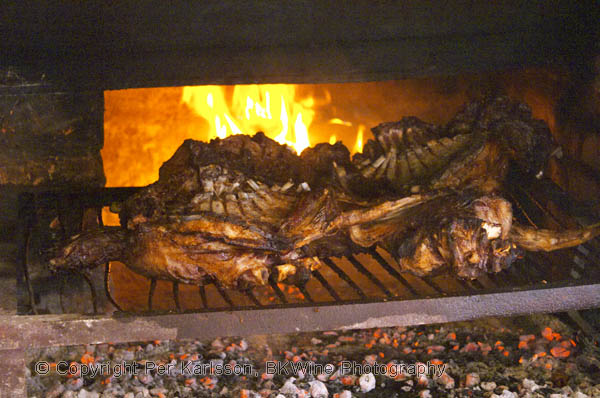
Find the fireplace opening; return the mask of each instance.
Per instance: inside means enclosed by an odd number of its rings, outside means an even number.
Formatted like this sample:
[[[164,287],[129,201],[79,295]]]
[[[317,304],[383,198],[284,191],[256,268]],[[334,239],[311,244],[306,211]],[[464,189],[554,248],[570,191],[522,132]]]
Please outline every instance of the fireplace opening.
[[[192,86],[105,91],[104,142],[102,154],[107,187],[145,186],[157,180],[160,166],[173,155],[179,146],[188,138],[203,141],[239,134],[251,135],[261,131],[279,143],[288,145],[298,154],[307,147],[322,143],[342,142],[352,154],[362,151],[363,144],[374,137],[370,129],[381,123],[400,120],[403,116],[415,116],[427,122],[442,125],[448,122],[466,102],[486,96],[505,95],[529,105],[534,118],[542,119],[549,127],[555,140],[564,150],[561,157],[553,157],[547,171],[551,179],[565,190],[582,189],[576,182],[569,184],[568,173],[573,174],[565,159],[575,156],[573,140],[575,136],[558,123],[562,97],[569,84],[569,75],[560,69],[533,68],[501,72],[473,74],[444,77],[356,83],[282,85]],[[340,267],[353,278],[367,281],[366,297],[402,296],[411,293],[410,282],[439,293],[436,283],[456,293],[465,287],[459,282],[447,279],[419,281],[408,275],[409,287],[403,286],[369,256],[358,256],[356,260],[374,274],[366,277],[348,261],[332,264]],[[111,262],[110,288],[121,308],[132,311],[144,311],[147,307],[149,280],[118,262]],[[302,292],[297,287],[279,284],[278,288],[288,296],[287,301],[303,303],[311,291],[322,300],[331,299],[332,295],[325,287],[316,288],[313,280],[311,290]],[[158,280],[153,309],[172,311],[175,305],[171,283]],[[196,286],[180,285],[179,296],[186,309],[203,309],[205,297],[199,295]],[[276,287],[268,287],[254,289],[255,302],[267,306],[279,301]],[[218,289],[208,287],[208,301],[217,307],[228,305],[228,299]],[[119,225],[119,216],[104,206],[102,216],[104,225]],[[339,285],[346,282],[334,271],[327,269],[325,278]],[[365,294],[350,288],[349,294],[341,299],[357,299]],[[378,250],[381,262],[394,263],[387,253]],[[519,283],[529,283],[538,279],[512,276]],[[243,303],[245,295],[238,292],[228,292]],[[590,196],[590,185],[586,189]]]
[[[353,154],[362,151],[362,144],[372,137],[371,128],[386,121],[395,121],[405,116],[415,116],[432,124],[444,124],[469,100],[487,95],[505,94],[530,105],[534,117],[542,119],[556,132],[556,110],[560,95],[568,83],[568,77],[565,71],[536,68],[498,73],[465,74],[457,76],[356,83],[316,84],[283,84],[164,87],[105,91],[104,140],[102,154],[107,187],[130,186],[144,186],[157,180],[159,168],[187,138],[205,141],[237,134],[252,134],[261,131],[281,144],[289,144],[298,154],[307,147],[324,142],[334,143],[340,140]]]
[[[505,95],[530,107],[533,118],[544,120],[556,144],[541,180],[514,168],[507,172],[503,193],[513,204],[514,222],[560,230],[592,225],[600,219],[600,62],[598,58],[598,6],[589,2],[443,2],[353,2],[285,1],[273,6],[265,2],[198,2],[194,4],[103,2],[93,1],[32,7],[4,6],[0,68],[0,288],[4,293],[0,301],[0,395],[19,396],[44,394],[69,396],[101,393],[131,379],[135,394],[172,395],[159,375],[119,378],[112,372],[94,381],[79,374],[57,377],[58,361],[67,360],[77,367],[106,359],[119,361],[155,359],[160,364],[196,359],[241,361],[248,345],[279,361],[313,358],[338,365],[338,349],[357,348],[356,363],[408,360],[465,365],[439,378],[395,380],[361,371],[355,377],[326,380],[329,395],[360,395],[376,383],[383,396],[396,394],[399,387],[416,396],[434,396],[464,385],[472,394],[530,394],[579,394],[575,381],[596,397],[600,363],[587,352],[595,347],[582,334],[598,339],[583,310],[600,306],[599,239],[552,253],[526,252],[508,268],[470,281],[445,273],[420,276],[403,272],[395,258],[378,246],[343,257],[326,256],[305,285],[289,285],[273,282],[248,290],[226,289],[211,280],[200,286],[157,281],[151,313],[148,294],[154,283],[115,260],[87,272],[50,271],[50,258],[71,236],[112,226],[110,239],[125,234],[117,214],[127,200],[158,179],[159,168],[187,138],[201,140],[260,131],[278,142],[291,144],[291,154],[318,144],[340,141],[353,154],[365,153],[375,125],[409,116],[440,126],[451,120],[462,105],[474,99]],[[271,377],[262,373],[239,380],[178,377],[191,396],[201,392],[242,397],[323,394],[312,376]],[[403,329],[415,325],[567,311],[578,329],[572,333],[555,325],[553,316],[532,328],[490,331],[470,326],[429,325],[420,329]],[[267,334],[267,341],[276,340],[276,334],[338,330],[309,336],[314,350],[303,345],[255,343],[227,337]],[[31,358],[49,362],[51,377],[39,374]],[[503,375],[473,372],[480,361],[491,370],[502,369]],[[512,254],[511,247],[500,244],[485,254]],[[498,225],[485,225],[486,237],[498,236]],[[198,338],[215,339],[212,343],[174,344]],[[381,167],[379,158],[365,161],[365,167]],[[48,347],[39,357],[27,351]],[[581,369],[593,376],[581,382]],[[568,382],[574,390],[557,390]],[[418,185],[408,193],[422,194]],[[504,371],[510,364],[518,373]]]

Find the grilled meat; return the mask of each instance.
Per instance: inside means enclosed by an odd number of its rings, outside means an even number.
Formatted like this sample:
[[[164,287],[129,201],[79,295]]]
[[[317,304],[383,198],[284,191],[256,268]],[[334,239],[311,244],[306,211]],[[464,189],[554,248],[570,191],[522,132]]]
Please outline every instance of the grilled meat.
[[[205,143],[187,140],[161,168],[159,180],[128,199],[120,212],[122,228],[85,233],[72,239],[51,262],[52,268],[83,268],[98,265],[110,260],[120,260],[137,272],[150,278],[195,284],[217,279],[222,285],[241,289],[267,283],[269,278],[278,282],[303,283],[320,264],[319,258],[348,255],[380,244],[397,259],[402,269],[422,276],[448,267],[459,277],[473,279],[485,272],[497,272],[509,266],[519,255],[521,247],[528,250],[552,250],[578,244],[598,234],[598,228],[558,233],[513,225],[511,205],[497,193],[511,161],[519,162],[524,169],[535,173],[544,163],[553,145],[547,126],[532,118],[528,108],[502,97],[468,104],[447,126],[439,127],[408,117],[396,123],[384,123],[374,129],[375,139],[368,142],[363,153],[352,157],[342,144],[320,144],[298,155],[260,133],[253,136],[238,135]]]
[[[516,225],[510,230],[510,240],[524,249],[530,251],[551,251],[576,246],[596,237],[600,235],[600,222],[585,228],[559,231],[544,229],[538,229]]]
[[[391,191],[397,195],[423,190],[450,188],[457,189],[474,188],[481,192],[493,192],[498,189],[506,174],[509,161],[518,162],[527,172],[541,173],[554,145],[549,129],[543,121],[532,118],[530,109],[526,105],[512,101],[505,96],[468,103],[445,127],[433,126],[414,117],[407,117],[398,122],[381,124],[372,130],[375,138],[366,143],[362,154],[356,154],[352,160],[353,168],[338,167],[338,179],[343,182],[350,178],[368,180],[370,186],[377,184],[383,190]],[[355,176],[354,169],[359,172],[360,177]]]
[[[487,272],[498,272],[508,267],[519,255],[519,249],[507,239],[512,223],[512,211],[510,203],[504,199],[496,196],[486,196],[471,198],[462,196],[443,197],[443,202],[433,204],[419,211],[427,210],[427,215],[423,214],[415,215],[410,229],[401,232],[397,230],[390,236],[382,240],[382,246],[397,257],[402,268],[422,277],[448,265],[457,276],[466,279],[474,279]]]

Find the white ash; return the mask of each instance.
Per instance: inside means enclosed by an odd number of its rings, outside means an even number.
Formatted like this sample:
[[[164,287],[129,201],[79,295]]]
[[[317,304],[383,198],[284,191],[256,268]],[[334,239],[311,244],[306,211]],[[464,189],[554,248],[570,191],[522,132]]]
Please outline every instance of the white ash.
[[[318,380],[316,380],[309,383],[310,387],[309,391],[311,395],[311,397],[316,398],[327,398],[329,395],[328,390],[324,383]]]
[[[481,382],[481,388],[486,391],[490,391],[494,390],[497,386],[495,382],[491,381],[492,382]]]
[[[445,372],[439,377],[436,380],[437,383],[442,385],[446,390],[452,389],[455,387],[455,383],[454,379]]]
[[[81,389],[83,390],[80,390],[77,397],[80,398],[99,398],[99,393],[97,392],[90,392],[85,389]]]
[[[45,398],[58,398],[65,390],[65,386],[61,383],[55,383],[54,386],[49,389],[46,393]]]
[[[286,395],[294,395],[298,394],[299,390],[297,386],[294,383],[296,379],[293,377],[289,377],[291,378],[287,379],[283,386],[280,388],[279,392]]]
[[[579,391],[577,391],[573,396],[573,398],[589,398],[589,396]]]
[[[352,394],[349,390],[345,390],[340,393],[339,394],[339,398],[352,398]]]
[[[419,398],[433,398],[431,394],[430,390],[426,389],[424,390],[422,390],[419,394]]]
[[[539,389],[540,387],[539,385],[535,383],[535,381],[525,378],[522,383],[523,387],[528,390],[532,392],[533,392]]]
[[[77,398],[96,392],[98,398],[139,398],[160,396],[190,398],[195,397],[240,396],[240,390],[249,397],[309,397],[311,386],[317,380],[327,388],[328,396],[343,398],[366,395],[375,398],[407,393],[412,396],[427,395],[426,390],[433,396],[516,398],[515,391],[520,391],[520,398],[538,398],[551,395],[583,398],[600,395],[600,390],[589,376],[570,376],[569,387],[557,387],[552,384],[538,385],[536,381],[547,380],[554,369],[566,371],[569,376],[583,358],[581,341],[568,359],[558,359],[548,355],[531,362],[530,357],[538,350],[548,352],[554,342],[546,342],[539,330],[534,331],[535,341],[527,336],[528,329],[508,336],[480,330],[428,326],[409,328],[387,328],[376,331],[353,331],[313,333],[285,345],[278,346],[270,341],[253,346],[253,339],[245,340],[223,337],[207,343],[162,341],[125,344],[53,348],[40,355],[47,355],[37,360],[79,362],[87,350],[97,362],[110,361],[131,355],[142,365],[147,361],[178,364],[189,361],[217,364],[234,364],[251,363],[257,373],[246,377],[211,376],[169,375],[157,375],[155,371],[141,377],[127,374],[119,378],[111,376],[91,380],[87,378],[44,377],[34,374],[32,365],[28,367],[28,392],[31,397]],[[436,360],[446,364],[446,376],[420,379],[406,375],[402,378],[381,378],[370,391],[364,393],[358,375],[341,375],[339,369],[332,375],[302,374],[290,379],[285,375],[263,375],[265,359],[291,362],[294,357],[319,363],[335,363],[340,360],[391,363],[402,361],[426,362]],[[511,354],[505,358],[495,347],[488,352],[479,347],[478,342],[494,347],[501,342]],[[557,329],[564,342],[576,337]],[[506,366],[502,374],[497,372],[498,359]],[[521,349],[517,347],[519,340],[528,342],[528,347]],[[459,350],[469,344],[478,348],[473,351]],[[410,360],[402,355],[403,349],[409,350]],[[544,367],[548,363],[554,367],[549,373]],[[398,343],[392,350],[394,339]]]
[[[504,390],[501,395],[496,394],[492,394],[491,397],[492,398],[519,398],[518,394],[512,392],[508,390]]]
[[[67,381],[66,385],[66,389],[73,391],[79,390],[83,385],[83,379],[81,378],[75,378]]]
[[[371,373],[367,373],[362,375],[361,375],[359,379],[359,384],[362,392],[366,393],[374,389],[376,385],[376,381],[375,376]]]
[[[466,375],[465,384],[466,388],[467,386],[468,388],[477,386],[480,382],[480,376],[476,373],[470,373]]]

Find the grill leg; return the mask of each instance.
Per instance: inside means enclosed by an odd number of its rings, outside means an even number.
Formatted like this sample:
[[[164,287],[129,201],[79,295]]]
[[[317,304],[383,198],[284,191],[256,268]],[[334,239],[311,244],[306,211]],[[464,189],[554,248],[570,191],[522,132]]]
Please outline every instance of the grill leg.
[[[152,278],[150,280],[150,286],[148,298],[148,311],[152,311],[152,300],[156,286],[156,279]]]
[[[110,263],[106,263],[105,266],[104,283],[104,287],[106,295],[111,304],[119,311],[123,312],[122,308],[118,305],[116,301],[112,296],[110,290],[109,282],[110,272]]]
[[[176,304],[176,308],[178,312],[182,312],[182,310],[179,298],[179,283],[175,282],[173,282],[172,287],[173,294],[175,303]]]
[[[105,263],[104,285],[104,289],[107,297],[110,303],[119,311],[123,312],[122,308],[118,305],[112,296],[110,290],[109,282],[110,270],[110,262]],[[102,215],[102,207],[99,207],[96,209],[97,213],[97,221],[99,226],[102,227],[104,226]]]

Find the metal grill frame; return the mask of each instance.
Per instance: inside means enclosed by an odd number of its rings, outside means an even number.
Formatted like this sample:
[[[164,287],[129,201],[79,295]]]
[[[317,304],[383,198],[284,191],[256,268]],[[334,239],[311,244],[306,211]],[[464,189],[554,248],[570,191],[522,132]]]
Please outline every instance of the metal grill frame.
[[[413,325],[468,320],[490,316],[512,316],[532,313],[559,312],[600,307],[600,238],[569,250],[568,277],[547,282],[554,259],[552,254],[529,253],[520,261],[507,270],[472,281],[454,280],[463,288],[457,293],[446,292],[433,277],[416,278],[426,291],[410,282],[395,265],[390,263],[374,248],[367,253],[396,281],[406,289],[408,296],[394,296],[375,275],[352,255],[347,260],[352,267],[382,293],[375,298],[365,293],[364,286],[354,280],[331,259],[324,259],[325,265],[343,281],[345,288],[353,290],[358,299],[342,299],[341,293],[318,270],[313,272],[314,280],[331,296],[331,300],[316,301],[306,287],[300,288],[305,301],[292,303],[275,283],[270,286],[279,303],[263,304],[251,290],[244,294],[250,305],[236,303],[224,289],[216,287],[226,306],[210,307],[203,287],[200,291],[204,308],[186,313],[121,314],[95,316],[75,314],[20,316],[0,316],[0,375],[5,384],[0,384],[0,391],[17,391],[21,384],[12,376],[22,374],[17,370],[24,367],[24,349],[60,345],[93,344],[105,342],[126,342],[159,339],[185,339],[282,333]],[[513,184],[506,194],[519,204],[515,210],[515,216],[523,218],[527,213],[536,213],[563,227],[565,221],[543,206],[550,199],[544,189],[533,182],[526,191],[521,184]],[[99,208],[124,199],[140,188],[105,188],[77,196],[82,206]],[[24,243],[21,250],[22,264],[26,265],[27,242],[33,219],[27,216],[40,198],[57,200],[72,193],[52,192],[26,195],[23,205]],[[564,201],[557,200],[562,210],[568,213]],[[553,187],[550,192],[560,192]]]

